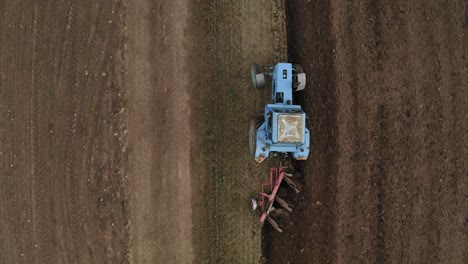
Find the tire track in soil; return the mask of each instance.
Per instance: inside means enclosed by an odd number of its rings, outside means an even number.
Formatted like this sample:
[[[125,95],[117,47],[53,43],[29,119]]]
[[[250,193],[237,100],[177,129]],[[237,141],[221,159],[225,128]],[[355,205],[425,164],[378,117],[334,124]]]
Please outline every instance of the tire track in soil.
[[[15,123],[13,122],[16,120],[18,99],[13,89],[8,87],[8,79],[4,81],[7,84],[2,84],[2,80],[7,76],[15,74],[13,70],[2,69],[0,76],[0,97],[2,100],[0,101],[2,117],[0,120],[0,136],[1,143],[0,156],[3,162],[0,165],[0,171],[4,173],[1,177],[0,189],[1,199],[5,201],[9,204],[9,210],[1,210],[0,217],[2,224],[0,230],[0,237],[11,237],[11,240],[2,242],[6,245],[19,243],[14,231],[9,228],[10,223],[19,220],[17,216],[8,211],[16,212],[20,210],[18,207],[18,200],[14,197],[18,194],[14,184],[15,182],[17,164],[15,151],[16,147],[15,137],[17,132]],[[4,248],[11,250],[10,255],[18,255],[17,247],[5,246]],[[10,135],[7,133],[8,129],[12,131]],[[3,252],[0,251],[0,256],[3,257]],[[7,263],[8,259],[9,258],[5,258]],[[6,90],[2,88],[6,86]],[[8,45],[6,50],[8,51]]]
[[[371,191],[371,197],[375,199],[375,210],[369,210],[374,219],[371,225],[371,230],[375,228],[373,233],[375,248],[375,259],[376,263],[387,263],[388,257],[387,247],[388,247],[386,230],[388,209],[388,196],[386,192],[388,181],[388,171],[391,170],[391,164],[394,163],[394,159],[389,152],[392,152],[394,144],[389,143],[391,133],[389,123],[391,118],[387,107],[387,102],[382,102],[376,111],[376,119],[374,123],[377,128],[375,139],[377,147],[376,153],[370,155],[375,155],[373,163],[374,171],[370,176]],[[370,48],[375,55],[374,63],[370,63],[374,68],[377,82],[376,89],[385,89],[383,85],[379,85],[382,81],[383,77],[384,65],[387,61],[385,53],[388,48],[388,44],[385,40],[384,32],[388,35],[388,31],[384,30],[383,20],[384,12],[387,11],[380,0],[372,0],[369,2],[365,2],[364,15],[370,18],[372,32]],[[361,154],[361,158],[354,161],[360,168],[352,170],[354,174],[358,174],[365,173],[368,153],[370,147],[368,143],[365,147],[356,148],[355,151]],[[362,120],[361,116],[365,115],[365,111],[358,111],[366,102],[353,102],[355,109],[353,120],[355,120],[355,138],[360,136],[363,125],[357,125],[358,120]],[[354,98],[359,94],[365,94],[367,91],[357,91],[358,86],[351,87]],[[351,57],[357,56],[358,50],[355,44]],[[360,69],[352,68],[355,74],[354,78],[358,78],[356,71]],[[352,40],[354,39],[351,32],[347,37]],[[363,142],[369,142],[366,138]],[[369,127],[374,127],[370,124]],[[367,85],[361,84],[365,87]]]
[[[50,20],[46,18],[51,16],[52,10],[45,2],[34,2],[35,13],[34,32],[34,53],[32,71],[33,71],[31,92],[32,104],[32,124],[31,135],[32,153],[33,193],[33,227],[36,242],[35,247],[36,263],[52,263],[56,261],[56,256],[53,248],[53,244],[47,239],[52,233],[52,222],[48,215],[50,202],[45,191],[49,189],[47,183],[47,179],[49,171],[46,160],[47,154],[45,150],[46,146],[46,138],[45,134],[47,130],[44,124],[46,114],[46,110],[40,102],[45,102],[47,97],[44,92],[48,90],[48,81],[45,76],[47,73],[45,68],[48,57],[47,52],[50,42],[49,33],[50,35]]]
[[[180,97],[184,88],[176,81],[170,78],[178,78],[171,72],[172,64],[168,61],[171,53],[169,40],[174,37],[169,31],[173,30],[175,32],[176,28],[171,26],[170,18],[164,15],[170,7],[166,4],[162,3],[153,2],[150,7],[151,11],[148,28],[151,35],[150,44],[149,55],[154,61],[163,60],[167,62],[152,64],[152,68],[156,73],[150,82],[161,89],[152,89],[150,98],[165,98],[162,100],[157,100],[157,103],[150,104],[150,113],[158,113],[150,117],[154,125],[153,132],[155,136],[151,144],[152,152],[161,154],[154,154],[153,159],[158,156],[159,160],[154,161],[157,165],[152,168],[152,174],[156,176],[150,179],[150,184],[155,187],[151,197],[156,201],[164,201],[170,198],[166,190],[176,190],[176,194],[183,183],[170,180],[166,177],[170,177],[179,178],[178,172],[180,168],[170,160],[180,155],[175,153],[175,149],[180,147],[168,143],[172,140],[184,140],[176,137],[179,131],[175,131],[176,127],[173,106],[178,105],[182,108],[185,105],[180,102]],[[166,212],[169,218],[177,219],[183,216],[177,211],[172,209],[170,204],[165,203],[161,203],[159,210]],[[161,228],[166,220],[156,215],[156,224],[157,228]],[[161,234],[162,240],[169,239],[170,235],[165,233]],[[163,248],[156,248],[157,255],[162,254]],[[178,202],[182,199],[179,194],[173,199]],[[182,256],[179,256],[172,261],[182,261]],[[174,172],[168,169],[169,166],[173,166]],[[166,227],[172,229],[174,225],[166,225]],[[178,237],[183,232],[181,229],[179,234],[173,236]],[[168,259],[161,258],[159,261],[168,261]],[[186,249],[188,249],[185,245],[180,245]],[[181,244],[180,238],[177,238]]]
[[[194,255],[192,236],[192,209],[190,205],[192,193],[189,188],[191,180],[189,158],[189,145],[190,131],[187,127],[190,116],[190,99],[187,95],[192,87],[187,81],[186,66],[185,67],[186,53],[185,46],[187,41],[185,28],[190,12],[190,1],[140,1],[137,6],[129,7],[129,16],[134,16],[129,22],[129,33],[132,39],[129,44],[129,54],[135,54],[129,60],[129,68],[137,71],[129,71],[130,103],[130,123],[129,134],[134,151],[130,153],[130,172],[141,176],[130,181],[133,191],[131,209],[131,259],[135,262],[190,262]]]
[[[107,160],[105,163],[101,158],[95,158],[100,161],[93,165],[98,165],[99,169],[96,171],[97,183],[96,189],[97,197],[92,197],[99,201],[97,205],[97,210],[98,222],[95,228],[96,231],[101,233],[105,238],[101,238],[100,244],[105,246],[104,252],[108,253],[112,243],[112,238],[108,237],[107,233],[112,220],[112,214],[109,210],[113,199],[113,187],[118,187],[109,182],[109,178],[118,175],[111,175],[115,172],[108,172],[110,171],[114,161]],[[106,153],[102,155],[109,155],[108,150],[104,144],[105,138],[107,136],[104,131],[105,125],[100,122],[100,120],[106,120],[105,107],[105,103],[106,99],[105,96],[108,91],[108,87],[100,89],[94,89],[95,93],[93,95],[95,98],[93,109],[96,116],[96,129],[92,147],[88,149],[94,153]],[[102,257],[101,261],[110,260],[108,254],[103,255],[96,255]],[[83,120],[79,120],[83,123],[86,122]],[[95,254],[90,253],[90,257]],[[88,155],[93,156],[93,153]]]
[[[392,176],[387,178],[384,184],[387,199],[384,216],[386,224],[384,228],[386,243],[385,256],[391,261],[393,255],[399,263],[404,262],[402,251],[409,246],[408,232],[401,230],[408,225],[413,212],[405,205],[411,195],[411,186],[407,186],[411,179],[410,175],[414,173],[412,168],[405,165],[407,164],[414,164],[416,159],[412,153],[416,153],[417,141],[415,137],[416,129],[414,120],[416,105],[416,90],[410,88],[414,82],[412,72],[405,70],[410,64],[408,50],[400,51],[398,45],[392,45],[392,43],[386,43],[383,47],[388,52],[387,57],[389,65],[396,64],[400,62],[402,66],[395,72],[401,76],[401,85],[402,89],[399,91],[400,97],[389,95],[399,106],[399,111],[394,111],[396,123],[399,119],[402,126],[395,131],[399,135],[395,143],[388,143],[391,145],[398,145],[397,151],[401,152],[401,159],[386,162],[393,166],[388,169],[386,176],[396,171],[400,168],[402,172],[401,176],[396,179]],[[401,42],[400,46],[409,46],[409,38],[408,19],[401,10],[409,10],[409,5],[405,2],[400,2],[396,1],[393,5],[387,12],[382,21],[383,25],[381,29],[385,32],[388,39],[397,39]],[[389,107],[386,103],[387,99],[382,99],[381,105],[385,105],[388,112]],[[394,243],[396,237],[401,237],[401,243]],[[406,151],[401,151],[398,149],[405,149]],[[402,223],[400,226],[394,223]],[[383,71],[390,71],[387,68]]]
[[[155,151],[158,151],[162,153],[168,153],[168,149],[169,147],[167,143],[170,138],[170,124],[168,124],[168,104],[172,104],[174,101],[175,86],[167,87],[167,83],[164,83],[167,77],[167,67],[162,67],[159,65],[152,65],[158,73],[153,78],[153,80],[148,80],[148,83],[143,83],[147,85],[150,83],[155,84],[162,81],[163,90],[167,100],[162,100],[157,104],[151,104],[151,112],[160,113],[160,115],[155,121],[155,135],[159,135],[155,139]],[[162,3],[153,2],[150,8],[152,10],[149,21],[149,30],[153,36],[161,36],[162,39],[155,38],[151,38],[150,45],[152,47],[159,47],[160,49],[153,48],[149,49],[149,57],[156,59],[167,51],[167,47],[166,42],[167,38],[166,19],[163,15],[165,11]],[[152,91],[151,98],[156,98],[160,96],[160,91],[153,89]],[[161,164],[157,169],[156,174],[159,175],[163,175],[163,165]],[[158,177],[159,182],[153,183],[157,186],[163,186],[163,177]],[[162,164],[167,160],[167,156],[162,156]],[[162,190],[156,190],[159,192]]]
[[[376,263],[387,263],[388,258],[388,254],[386,250],[386,218],[385,214],[386,206],[386,200],[387,198],[385,192],[388,174],[388,169],[390,161],[389,152],[389,140],[387,135],[389,135],[389,114],[386,105],[381,105],[378,110],[376,123],[379,123],[377,138],[377,145],[378,151],[376,165],[376,170],[371,180],[376,189],[377,204],[376,221],[376,230],[375,234],[376,238]]]
[[[133,5],[129,2],[128,11],[129,16],[128,29],[129,38],[128,51],[128,68],[134,70],[129,72],[128,80],[129,84],[129,130],[130,145],[136,149],[129,154],[130,167],[128,172],[137,175],[141,175],[142,181],[148,182],[148,176],[152,161],[150,152],[151,147],[144,143],[144,137],[154,138],[154,133],[150,132],[146,119],[143,115],[134,113],[142,112],[146,114],[146,107],[150,105],[151,91],[154,86],[152,75],[148,72],[152,67],[147,59],[150,55],[150,44],[149,22],[143,25],[137,30],[139,22],[136,18],[141,14],[145,16],[150,16],[150,8],[148,2],[142,1],[137,5]],[[130,224],[130,258],[134,263],[149,261],[152,255],[148,252],[150,248],[144,237],[145,232],[152,233],[152,228],[144,231],[139,229],[138,225],[143,226],[137,222],[139,218],[147,217],[143,209],[149,207],[145,201],[149,200],[147,194],[150,190],[150,184],[140,184],[136,181],[130,180],[131,188],[131,192],[130,211],[132,215]],[[139,199],[137,193],[142,194],[143,200],[138,202],[142,207],[135,205],[135,201]],[[135,157],[138,150],[147,154],[137,159]],[[140,122],[142,130],[132,131]],[[135,55],[134,50],[140,50]],[[135,60],[130,56],[134,54]],[[140,102],[137,104],[132,104],[132,102]],[[139,136],[140,140],[135,139]],[[131,136],[133,132],[135,136]]]
[[[64,43],[64,48],[66,56],[63,58],[67,81],[65,96],[65,107],[64,111],[69,122],[65,128],[65,153],[64,157],[65,179],[64,183],[67,190],[67,196],[63,205],[63,209],[66,215],[67,229],[69,230],[71,246],[69,252],[74,256],[67,257],[68,252],[64,252],[65,258],[69,261],[73,261],[80,262],[80,243],[83,239],[80,235],[81,226],[79,222],[81,221],[79,203],[80,199],[78,193],[79,182],[76,174],[78,169],[75,154],[81,144],[80,140],[76,138],[77,122],[78,114],[76,109],[77,105],[77,69],[78,61],[77,54],[82,54],[80,49],[76,47],[82,42],[76,40],[77,33],[76,28],[77,13],[75,1],[72,1],[69,6],[67,18],[67,24]],[[68,241],[68,235],[64,240]]]
[[[363,158],[359,151],[362,149],[362,136],[358,122],[358,118],[360,102],[358,95],[358,69],[356,66],[358,63],[357,52],[355,52],[357,48],[354,39],[352,38],[355,25],[355,19],[354,15],[355,11],[352,3],[348,3],[347,8],[348,17],[347,28],[345,32],[345,37],[349,42],[348,46],[352,52],[350,52],[350,67],[348,67],[351,77],[350,85],[352,102],[351,105],[352,121],[353,119],[352,129],[354,132],[354,145],[356,150],[352,155],[351,159],[359,164],[358,166],[364,166],[358,161]],[[360,182],[360,173],[353,169],[352,178],[352,190],[358,190]],[[359,195],[355,194],[352,198],[352,206],[353,210],[351,214],[352,219],[360,213],[357,212],[359,204]],[[356,252],[352,252],[353,256],[353,259],[357,258]]]
[[[439,45],[436,45],[433,28],[423,26],[421,30],[427,38],[426,41],[428,47],[433,47],[427,53],[428,61],[427,66],[428,76],[422,88],[425,92],[423,101],[432,106],[429,112],[429,122],[426,126],[427,131],[424,140],[426,142],[430,142],[428,148],[423,148],[430,151],[425,153],[428,161],[433,160],[428,167],[428,173],[433,173],[436,175],[440,175],[444,172],[440,170],[440,161],[437,156],[433,158],[433,154],[438,152],[438,143],[442,136],[442,127],[444,122],[441,117],[443,113],[440,100],[441,95],[438,89],[432,89],[441,86],[440,64],[439,57],[437,50]],[[439,194],[440,190],[440,186],[438,177],[432,176],[429,182],[429,188],[427,200],[428,206],[427,217],[423,233],[427,243],[422,251],[427,253],[423,259],[423,263],[436,263],[440,262],[439,255],[440,234],[438,226],[438,218],[437,201],[441,198]],[[435,22],[426,17],[423,24],[426,25]],[[428,11],[426,3],[423,3],[422,7]]]
[[[99,3],[93,13],[92,31],[87,41],[78,40],[74,54],[80,54],[87,49],[92,49],[91,55],[87,58],[90,64],[85,61],[77,63],[79,73],[85,72],[85,78],[78,78],[79,87],[84,87],[85,92],[80,94],[81,98],[75,99],[77,105],[74,111],[69,111],[77,120],[75,133],[79,136],[79,142],[73,145],[77,147],[83,146],[83,152],[82,157],[78,157],[79,160],[84,159],[88,161],[88,167],[78,168],[89,171],[87,182],[77,179],[78,186],[88,186],[77,191],[77,199],[81,202],[76,205],[79,212],[81,228],[88,239],[93,237],[95,232],[99,234],[99,239],[90,243],[79,245],[82,250],[87,249],[89,254],[87,259],[99,263],[116,261],[105,254],[114,246],[108,233],[109,224],[109,213],[106,208],[112,201],[111,189],[108,193],[109,185],[108,178],[115,175],[109,175],[108,170],[113,164],[113,159],[109,158],[110,152],[105,146],[108,117],[104,112],[104,107],[107,103],[104,95],[108,92],[108,87],[104,80],[96,80],[97,76],[103,77],[101,73],[105,72],[102,59],[108,54],[107,39],[105,43],[101,42],[93,43],[93,40],[98,39],[102,33],[97,18],[104,21],[108,19],[102,12],[102,3]],[[85,24],[87,10],[80,5],[80,12],[76,15],[80,18],[78,25]],[[79,25],[75,38],[84,35],[83,27]],[[82,208],[91,208],[95,211],[88,215]],[[98,46],[101,51],[97,55],[92,45]],[[91,199],[82,199],[83,191]]]
[[[372,24],[373,38],[373,46],[372,50],[376,53],[376,71],[382,71],[383,69],[384,50],[385,50],[383,46],[384,42],[383,29],[382,31],[383,25],[383,17],[382,19],[383,6],[381,0],[370,0],[370,2],[365,2],[366,15],[370,18]],[[350,14],[350,16],[354,16],[354,14]]]
[[[414,175],[413,177],[421,174],[425,174],[429,175],[421,179],[420,183],[413,184],[408,187],[410,196],[407,201],[402,201],[403,204],[419,199],[423,200],[425,204],[423,209],[418,209],[418,204],[414,202],[409,203],[411,210],[410,217],[415,219],[413,223],[407,222],[407,225],[423,226],[421,228],[417,227],[415,231],[423,237],[425,242],[420,245],[411,242],[407,245],[415,252],[421,252],[419,257],[415,258],[419,261],[423,260],[426,264],[439,258],[438,246],[440,239],[438,234],[437,219],[435,215],[437,210],[436,200],[440,199],[438,183],[438,178],[430,175],[434,173],[441,173],[434,166],[433,154],[435,150],[431,146],[436,146],[428,142],[433,141],[434,136],[438,138],[442,137],[436,112],[440,112],[440,93],[431,87],[440,86],[440,64],[437,58],[437,45],[434,41],[434,36],[432,31],[427,29],[424,25],[432,22],[426,21],[413,24],[412,31],[420,31],[424,33],[416,42],[412,41],[410,44],[414,45],[420,43],[427,47],[432,47],[432,49],[422,48],[416,56],[410,54],[406,55],[411,59],[410,64],[414,68],[420,68],[422,63],[425,69],[420,75],[425,76],[423,81],[410,77],[410,83],[415,84],[417,90],[422,90],[422,92],[416,92],[413,108],[418,109],[414,115],[402,115],[402,119],[416,119],[409,122],[417,123],[422,121],[421,126],[411,130],[416,133],[410,134],[414,145],[402,146],[408,153],[420,153],[423,160],[412,158],[414,164],[425,162],[432,160],[428,165],[424,166],[413,167],[409,171],[409,175]],[[438,109],[434,112],[430,111],[420,111],[421,104],[429,104]],[[425,219],[420,220],[414,212],[418,212],[423,215]],[[408,227],[403,227],[403,232],[407,234],[411,232]],[[427,61],[422,62],[420,57],[427,57]],[[401,253],[405,253],[404,248],[400,248]],[[407,253],[406,259],[413,257]],[[423,187],[419,191],[415,186]],[[404,213],[403,209],[402,212],[396,212],[397,215]],[[411,16],[417,18],[417,13]],[[409,164],[403,164],[405,168]],[[413,65],[415,62],[420,64]]]
[[[109,8],[101,5],[97,9],[95,27],[103,29],[102,24],[110,24],[110,26],[104,26],[104,30],[95,32],[94,36],[99,42],[99,54],[95,61],[96,65],[89,70],[96,72],[99,77],[96,83],[87,83],[87,94],[91,95],[91,102],[89,107],[86,100],[79,100],[78,107],[79,120],[77,130],[79,135],[87,135],[86,130],[87,119],[91,119],[94,128],[91,138],[92,145],[88,147],[86,155],[93,160],[90,166],[98,168],[95,173],[96,181],[95,192],[88,192],[88,196],[92,196],[91,201],[81,201],[80,206],[97,207],[96,219],[97,223],[93,228],[101,234],[101,240],[95,243],[100,247],[98,251],[93,247],[88,246],[89,256],[94,262],[108,262],[128,263],[128,241],[125,191],[126,161],[125,125],[121,123],[123,117],[116,116],[125,106],[124,91],[119,79],[122,72],[118,53],[113,49],[112,44],[121,42],[121,19],[119,13],[123,7],[121,2],[114,2]],[[92,118],[86,118],[87,109],[92,109]],[[83,49],[82,44],[78,49],[78,55]],[[86,185],[85,181],[81,181],[81,186]],[[123,46],[119,45],[115,48],[118,50]],[[92,230],[87,234],[92,236]],[[80,16],[83,20],[86,16]],[[81,30],[78,35],[82,34]]]

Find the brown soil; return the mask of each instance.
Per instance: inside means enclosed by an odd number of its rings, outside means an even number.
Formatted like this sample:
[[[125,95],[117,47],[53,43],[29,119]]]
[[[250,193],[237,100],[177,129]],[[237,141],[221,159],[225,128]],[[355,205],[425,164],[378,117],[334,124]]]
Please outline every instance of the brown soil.
[[[122,23],[122,5],[118,2],[90,5],[77,1],[47,3],[46,1],[2,1],[0,7],[2,18],[0,24],[0,49],[1,79],[0,83],[1,167],[0,238],[0,263],[85,263],[126,262],[128,238],[127,201],[125,197],[124,177],[127,173],[127,152],[123,134],[125,113],[121,111],[125,106],[122,78]]]
[[[462,263],[468,261],[466,149],[467,25],[467,6],[457,2],[422,1],[412,5],[400,0],[384,4],[377,1],[356,3],[268,0],[190,1],[186,0],[48,1],[0,1],[0,259],[0,263],[252,263],[268,261],[272,263],[385,263]],[[258,91],[250,87],[249,67],[252,62],[270,64],[287,59],[287,43],[290,51],[289,59],[302,65],[308,76],[308,88],[298,96],[309,115],[308,125],[313,135],[310,159],[300,166],[305,182],[303,195],[293,197],[294,213],[280,220],[285,232],[277,235],[265,224],[262,253],[262,227],[249,207],[249,199],[259,188],[274,160],[258,165],[248,156],[247,135],[249,122],[269,99],[270,90]],[[290,36],[286,37],[286,13]]]
[[[0,40],[0,195],[0,263],[186,263],[193,260],[195,254],[192,249],[190,158],[190,134],[187,124],[190,120],[190,108],[188,90],[188,74],[184,67],[184,30],[188,16],[187,11],[179,6],[190,7],[185,1],[142,1],[137,2],[121,1],[0,1]]]
[[[267,252],[270,263],[464,263],[468,262],[467,199],[468,187],[466,149],[466,100],[467,74],[466,70],[467,16],[466,4],[454,1],[443,4],[438,1],[420,1],[414,5],[401,0],[384,3],[379,1],[318,3],[311,1],[291,1],[289,6],[290,42],[291,59],[303,65],[310,81],[304,96],[304,105],[310,116],[309,127],[313,134],[311,155],[303,167],[307,192],[297,202],[297,209],[285,223],[291,223],[282,235],[267,229]]]

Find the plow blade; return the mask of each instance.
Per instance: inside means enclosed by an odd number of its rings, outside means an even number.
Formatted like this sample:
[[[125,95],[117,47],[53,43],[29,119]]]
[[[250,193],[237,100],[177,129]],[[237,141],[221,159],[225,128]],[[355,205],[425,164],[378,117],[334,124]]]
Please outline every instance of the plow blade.
[[[290,208],[288,204],[284,200],[277,196],[275,196],[275,200],[284,208],[288,211],[291,212],[292,212],[292,208]]]
[[[267,220],[271,225],[274,229],[281,233],[283,231],[279,226],[277,222],[273,220],[270,216],[267,216],[266,218]]]
[[[300,193],[300,191],[297,187],[297,185],[289,178],[293,175],[285,173],[286,178],[285,176],[283,179],[288,185],[291,188],[297,193]]]

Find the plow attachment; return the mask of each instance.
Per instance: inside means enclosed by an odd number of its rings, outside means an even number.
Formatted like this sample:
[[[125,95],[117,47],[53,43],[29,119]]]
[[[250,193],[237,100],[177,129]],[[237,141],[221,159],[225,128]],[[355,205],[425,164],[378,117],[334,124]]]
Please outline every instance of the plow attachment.
[[[292,209],[288,203],[277,195],[281,184],[283,181],[291,188],[297,193],[299,193],[299,190],[294,183],[290,178],[293,175],[284,172],[283,167],[279,167],[270,168],[269,182],[265,182],[261,184],[261,192],[259,193],[260,197],[259,200],[255,199],[252,199],[252,207],[255,211],[255,209],[260,208],[261,211],[260,222],[264,224],[265,220],[269,222],[273,228],[279,232],[283,232],[279,225],[270,215],[271,212],[275,210],[274,203],[276,203],[287,211],[292,213]]]

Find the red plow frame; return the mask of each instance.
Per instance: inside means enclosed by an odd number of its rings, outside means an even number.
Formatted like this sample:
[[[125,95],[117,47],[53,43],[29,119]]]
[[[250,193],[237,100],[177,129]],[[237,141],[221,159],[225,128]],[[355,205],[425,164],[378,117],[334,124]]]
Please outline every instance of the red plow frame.
[[[289,206],[284,200],[277,196],[278,191],[281,184],[283,180],[298,193],[299,191],[296,187],[294,183],[287,177],[292,175],[285,173],[282,166],[278,167],[274,167],[270,168],[270,173],[269,182],[265,182],[261,184],[260,201],[259,199],[258,204],[261,208],[261,212],[260,221],[262,224],[266,219],[278,232],[282,232],[282,230],[279,226],[277,222],[270,217],[269,214],[272,210],[274,201],[276,201],[284,208],[290,212],[292,212],[292,210]]]

